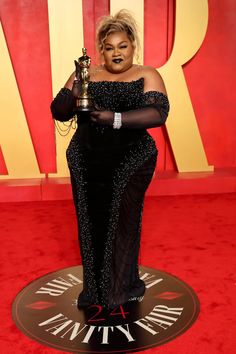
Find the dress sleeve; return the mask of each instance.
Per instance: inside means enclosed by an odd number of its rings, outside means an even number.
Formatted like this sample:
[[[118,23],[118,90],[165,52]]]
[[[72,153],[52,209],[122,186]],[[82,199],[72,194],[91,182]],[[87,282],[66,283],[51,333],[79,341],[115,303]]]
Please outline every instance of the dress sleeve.
[[[71,119],[74,115],[74,109],[76,105],[76,97],[73,96],[71,91],[67,88],[62,88],[53,100],[50,107],[52,114],[53,118],[59,121],[67,121]]]
[[[160,126],[164,124],[167,118],[169,110],[169,103],[168,99],[166,95],[160,92],[154,91],[149,91],[143,94],[142,99],[140,103],[140,109],[128,111],[122,113],[122,127],[126,128],[143,129],[151,128]]]
[[[160,114],[165,123],[165,121],[168,115],[169,111],[169,102],[168,97],[164,94],[160,92],[154,91],[149,91],[143,94],[143,105],[146,106],[151,106],[155,108]]]

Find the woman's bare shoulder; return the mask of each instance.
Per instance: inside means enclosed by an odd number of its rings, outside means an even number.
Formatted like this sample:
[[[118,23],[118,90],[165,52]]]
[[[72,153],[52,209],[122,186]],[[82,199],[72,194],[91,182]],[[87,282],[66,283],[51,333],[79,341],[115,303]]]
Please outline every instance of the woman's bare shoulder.
[[[154,67],[148,66],[140,66],[139,70],[141,74],[141,75],[144,79],[144,90],[145,92],[150,91],[158,91],[163,93],[166,94],[166,91],[164,83],[162,78],[160,74]]]
[[[143,75],[144,78],[148,78],[153,77],[155,79],[161,79],[161,75],[159,73],[155,68],[151,66],[139,65],[138,68],[139,72]]]

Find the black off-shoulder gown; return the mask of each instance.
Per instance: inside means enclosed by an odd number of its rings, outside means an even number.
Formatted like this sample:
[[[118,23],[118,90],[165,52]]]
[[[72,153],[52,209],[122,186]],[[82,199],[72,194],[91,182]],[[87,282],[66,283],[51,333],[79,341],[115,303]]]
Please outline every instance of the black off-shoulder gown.
[[[67,150],[67,158],[70,171],[73,194],[79,229],[79,239],[83,265],[84,284],[83,291],[79,296],[78,303],[80,307],[92,304],[98,304],[111,308],[143,295],[145,291],[145,286],[143,281],[139,279],[138,257],[140,245],[140,235],[143,204],[145,192],[152,178],[156,163],[157,151],[154,141],[145,129],[114,129],[110,127],[100,126],[78,116],[78,128],[73,137]],[[144,78],[130,82],[112,82],[106,81],[89,83],[89,92],[93,98],[97,109],[119,112],[143,108],[151,102],[159,102],[165,97],[160,93],[154,92],[143,93]]]

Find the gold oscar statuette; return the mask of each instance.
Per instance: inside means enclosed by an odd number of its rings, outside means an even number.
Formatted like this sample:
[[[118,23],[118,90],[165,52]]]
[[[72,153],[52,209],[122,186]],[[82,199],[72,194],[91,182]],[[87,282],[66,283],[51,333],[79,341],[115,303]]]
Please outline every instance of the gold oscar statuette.
[[[82,48],[82,52],[83,54],[80,58],[79,56],[77,64],[79,67],[79,78],[77,77],[79,81],[80,85],[80,92],[77,98],[77,105],[76,110],[79,112],[89,112],[94,111],[94,109],[91,96],[88,93],[88,87],[90,76],[89,72],[89,68],[91,63],[91,59],[88,55],[87,57],[87,52],[86,48]]]

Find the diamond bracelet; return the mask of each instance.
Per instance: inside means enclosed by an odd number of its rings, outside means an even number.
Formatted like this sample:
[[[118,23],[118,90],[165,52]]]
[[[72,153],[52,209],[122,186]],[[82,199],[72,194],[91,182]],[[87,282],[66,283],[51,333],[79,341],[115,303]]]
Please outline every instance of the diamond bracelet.
[[[114,114],[113,129],[120,129],[122,125],[122,117],[121,113],[119,113],[115,112]]]

